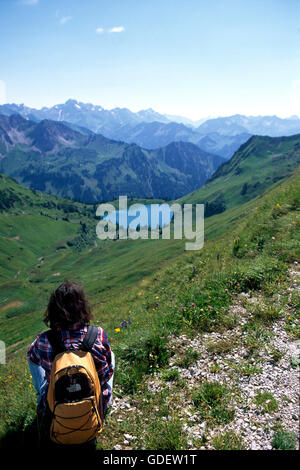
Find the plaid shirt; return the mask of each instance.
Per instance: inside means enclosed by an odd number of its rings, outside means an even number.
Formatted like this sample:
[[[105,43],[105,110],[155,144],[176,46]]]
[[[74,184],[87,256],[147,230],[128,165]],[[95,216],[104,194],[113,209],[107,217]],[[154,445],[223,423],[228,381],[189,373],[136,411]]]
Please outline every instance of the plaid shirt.
[[[101,327],[98,327],[98,336],[91,351],[95,364],[101,386],[104,411],[106,411],[108,407],[108,403],[112,393],[111,388],[107,382],[108,382],[114,372],[111,360],[111,350],[106,333]],[[35,340],[30,346],[27,353],[28,359],[33,363],[42,367],[45,371],[45,378],[49,384],[52,365],[55,356],[47,337],[46,332],[39,334]],[[61,333],[62,340],[66,349],[71,350],[78,350],[87,332],[87,327],[79,324],[74,324],[67,331],[60,328],[56,329]]]

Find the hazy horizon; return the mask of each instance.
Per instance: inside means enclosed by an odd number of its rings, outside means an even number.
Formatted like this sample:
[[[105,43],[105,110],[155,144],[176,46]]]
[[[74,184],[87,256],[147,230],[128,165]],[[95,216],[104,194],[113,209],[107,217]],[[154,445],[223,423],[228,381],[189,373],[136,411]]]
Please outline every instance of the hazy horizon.
[[[299,115],[295,114],[288,116],[281,116],[278,114],[269,115],[257,114],[248,115],[242,112],[238,112],[234,114],[215,115],[205,116],[200,116],[197,118],[193,119],[187,116],[177,113],[160,112],[161,115],[166,116],[171,116],[185,119],[192,122],[195,122],[212,119],[223,118],[235,116],[244,116],[249,118],[254,117],[276,117],[284,119],[300,119]],[[92,105],[96,107],[101,107],[106,110],[111,111],[115,109],[127,109],[132,112],[136,113],[144,111],[151,110],[158,113],[158,111],[152,107],[140,109],[133,109],[129,107],[123,107],[119,106],[107,108],[101,105],[100,103],[84,102],[72,97],[61,103],[56,103],[52,106],[41,105],[40,107],[31,107],[38,110],[45,108],[51,108],[55,106],[63,105],[68,101],[75,101],[80,104],[88,105],[88,104]],[[23,102],[7,102],[5,103],[0,103],[4,105],[11,105],[15,104],[19,106],[23,106],[32,108]]]

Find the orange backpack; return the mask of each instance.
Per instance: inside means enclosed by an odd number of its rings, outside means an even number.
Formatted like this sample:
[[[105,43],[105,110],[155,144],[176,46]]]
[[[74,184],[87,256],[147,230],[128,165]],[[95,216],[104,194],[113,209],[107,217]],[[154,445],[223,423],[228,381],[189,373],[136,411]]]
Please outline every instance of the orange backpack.
[[[47,397],[48,404],[51,415],[50,430],[50,436],[51,440],[58,444],[69,445],[86,443],[94,439],[102,431],[103,425],[103,413],[100,383],[91,352],[93,345],[96,340],[99,328],[88,326],[88,330],[79,350],[65,350],[58,333],[53,330],[47,331],[47,336],[53,350],[56,354],[51,370],[50,379]]]

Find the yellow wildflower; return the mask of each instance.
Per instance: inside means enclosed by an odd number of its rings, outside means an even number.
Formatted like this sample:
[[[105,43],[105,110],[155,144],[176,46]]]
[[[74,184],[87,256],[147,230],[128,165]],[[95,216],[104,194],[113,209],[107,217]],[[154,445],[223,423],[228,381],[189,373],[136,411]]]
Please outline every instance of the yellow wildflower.
[[[115,331],[116,332],[120,332],[120,328],[116,328]]]

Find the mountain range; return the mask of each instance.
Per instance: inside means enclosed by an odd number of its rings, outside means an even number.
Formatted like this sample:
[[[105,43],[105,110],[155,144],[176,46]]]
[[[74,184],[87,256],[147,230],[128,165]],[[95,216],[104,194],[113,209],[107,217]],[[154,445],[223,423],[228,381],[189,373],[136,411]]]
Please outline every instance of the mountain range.
[[[296,134],[300,132],[300,119],[296,116],[285,119],[274,116],[250,116],[236,115],[204,120],[204,122],[188,120],[179,116],[165,115],[158,113],[152,109],[142,110],[135,113],[126,108],[116,108],[108,110],[90,103],[84,103],[70,99],[63,104],[37,109],[31,108],[24,105],[6,104],[0,106],[0,114],[9,115],[18,113],[27,119],[37,122],[46,119],[54,120],[67,123],[80,132],[88,134],[92,132],[101,134],[110,139],[119,140],[129,143],[134,143],[146,149],[153,149],[168,145],[173,142],[184,141],[194,143],[206,152],[217,154],[226,159],[230,158],[236,150],[254,134],[259,135],[279,136]]]
[[[164,147],[153,150],[145,150],[137,145],[109,139],[99,134],[91,133],[82,133],[61,122],[46,120],[37,122],[24,118],[18,114],[7,116],[0,115],[0,171],[13,178],[29,188],[86,202],[93,203],[112,200],[124,194],[129,197],[174,199],[202,186],[224,160],[222,157],[205,152],[190,142],[174,142]]]

